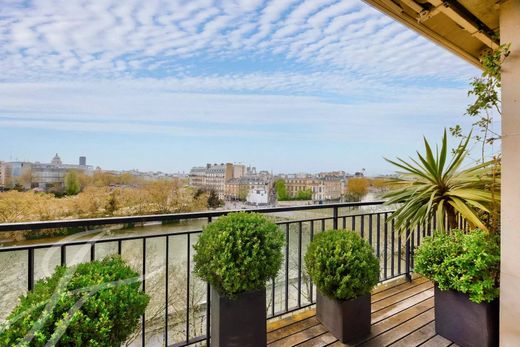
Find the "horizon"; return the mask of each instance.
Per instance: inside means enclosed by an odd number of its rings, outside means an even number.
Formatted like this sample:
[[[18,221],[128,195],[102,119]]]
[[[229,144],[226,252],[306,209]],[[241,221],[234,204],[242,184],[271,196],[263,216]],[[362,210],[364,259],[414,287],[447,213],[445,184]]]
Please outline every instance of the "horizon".
[[[210,1],[176,2],[119,2],[107,0],[90,2],[70,1],[64,6],[57,1],[16,3],[8,2],[0,11],[1,32],[0,67],[5,73],[0,79],[0,145],[2,156],[38,161],[57,151],[67,163],[83,154],[97,166],[122,170],[177,172],[208,162],[247,162],[268,171],[281,172],[358,171],[364,167],[370,175],[393,173],[393,169],[383,158],[407,157],[422,147],[423,135],[435,144],[439,142],[444,128],[460,123],[467,131],[473,122],[462,114],[471,100],[467,95],[470,78],[481,74],[476,68],[361,2],[347,0],[215,2]]]

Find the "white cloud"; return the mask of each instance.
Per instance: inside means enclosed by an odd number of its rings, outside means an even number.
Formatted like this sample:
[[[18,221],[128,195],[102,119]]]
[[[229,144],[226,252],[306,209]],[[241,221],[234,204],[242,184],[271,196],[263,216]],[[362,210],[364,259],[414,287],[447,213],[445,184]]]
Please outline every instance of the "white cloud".
[[[300,61],[315,69],[327,70],[331,67],[343,74],[357,74],[390,78],[394,77],[415,78],[458,79],[474,72],[466,64],[359,1],[349,0],[270,0],[266,1],[154,0],[147,1],[131,0],[126,1],[106,0],[35,0],[27,2],[4,2],[0,12],[0,68],[3,81],[60,79],[67,78],[110,78],[137,74],[162,67],[164,63],[175,64],[176,59],[203,56],[209,59],[225,57],[236,59],[244,54],[254,57],[276,54],[285,59]]]
[[[385,87],[366,82],[372,93],[371,97],[343,103],[328,96],[244,93],[247,89],[261,90],[263,85],[279,87],[279,91],[294,89],[303,83],[309,84],[304,89],[321,89],[325,95],[327,86],[320,84],[325,77],[321,76],[314,81],[306,76],[295,75],[267,76],[252,75],[247,78],[236,79],[232,76],[198,79],[170,79],[158,81],[153,79],[84,82],[76,83],[63,82],[45,83],[0,83],[0,126],[6,127],[107,132],[152,133],[166,133],[178,136],[240,136],[250,138],[300,138],[341,139],[347,137],[354,141],[369,138],[376,142],[391,141],[405,141],[405,137],[398,139],[392,139],[396,132],[409,135],[427,133],[451,124],[456,117],[462,114],[466,98],[465,91],[451,88],[438,88],[394,87],[391,98],[384,93]],[[228,90],[240,90],[241,94],[223,93],[219,92],[222,82]],[[334,80],[329,85],[349,82]],[[205,92],[200,92],[201,86],[205,86]],[[413,101],[409,96],[413,92]]]

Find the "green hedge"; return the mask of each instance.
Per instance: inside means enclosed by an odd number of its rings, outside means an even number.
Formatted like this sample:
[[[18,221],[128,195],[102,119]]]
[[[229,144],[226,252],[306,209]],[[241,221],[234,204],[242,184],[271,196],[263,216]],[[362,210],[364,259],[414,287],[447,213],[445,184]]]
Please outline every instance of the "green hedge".
[[[284,243],[284,234],[273,221],[262,215],[253,213],[240,212],[231,214],[219,218],[204,229],[202,234],[193,248],[197,251],[194,256],[195,272],[199,277],[207,281],[220,293],[229,297],[233,297],[241,293],[265,288],[266,282],[278,274],[283,258],[282,247]]]
[[[380,274],[379,261],[374,254],[371,246],[355,232],[344,230],[329,230],[318,234],[316,236],[309,246],[304,259],[307,270],[311,278],[321,293],[331,298],[342,300],[354,299],[370,293],[373,287],[378,283]]]
[[[101,261],[81,264],[71,267],[57,267],[53,275],[36,283],[34,289],[20,299],[20,303],[10,314],[6,325],[0,328],[0,346],[115,346],[119,347],[136,328],[149,300],[148,295],[139,290],[142,284],[138,274],[118,257],[108,257]],[[34,329],[32,339],[30,329]]]
[[[499,296],[500,250],[499,237],[480,230],[475,230],[466,234],[459,230],[454,230],[450,234],[442,233],[436,233],[431,237],[425,238],[417,250],[415,256],[415,271],[425,276],[438,285],[439,289],[444,290],[450,289],[467,294],[471,301],[478,303],[483,302],[490,302]]]

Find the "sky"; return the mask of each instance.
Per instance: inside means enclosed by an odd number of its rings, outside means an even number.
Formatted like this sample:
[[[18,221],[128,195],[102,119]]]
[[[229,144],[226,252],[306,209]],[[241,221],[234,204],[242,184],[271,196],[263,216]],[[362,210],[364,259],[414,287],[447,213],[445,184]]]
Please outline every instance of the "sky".
[[[476,68],[358,0],[184,0],[61,0],[0,0],[0,160],[22,160],[48,162],[58,152],[65,163],[75,163],[80,155],[85,155],[89,164],[108,169],[160,170],[168,172],[187,171],[193,166],[207,163],[240,162],[275,172],[316,172],[330,170],[360,171],[363,167],[371,175],[391,173],[393,169],[383,158],[407,157],[422,147],[423,136],[439,143],[444,128],[458,124],[468,129],[472,121],[462,115],[471,100],[467,95],[469,80],[480,73]]]

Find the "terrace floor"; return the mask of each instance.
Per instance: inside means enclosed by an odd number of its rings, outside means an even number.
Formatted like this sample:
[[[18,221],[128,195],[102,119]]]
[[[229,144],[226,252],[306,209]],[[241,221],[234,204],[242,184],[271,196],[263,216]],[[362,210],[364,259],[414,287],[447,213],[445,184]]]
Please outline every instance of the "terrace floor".
[[[371,334],[363,339],[348,345],[341,344],[316,318],[314,308],[303,311],[273,322],[269,322],[267,327],[268,335],[268,347],[285,346],[372,346],[422,346],[427,347],[458,346],[435,333],[434,301],[434,292],[432,283],[424,278],[417,278],[410,282],[392,283],[376,288],[372,296],[372,325]]]

